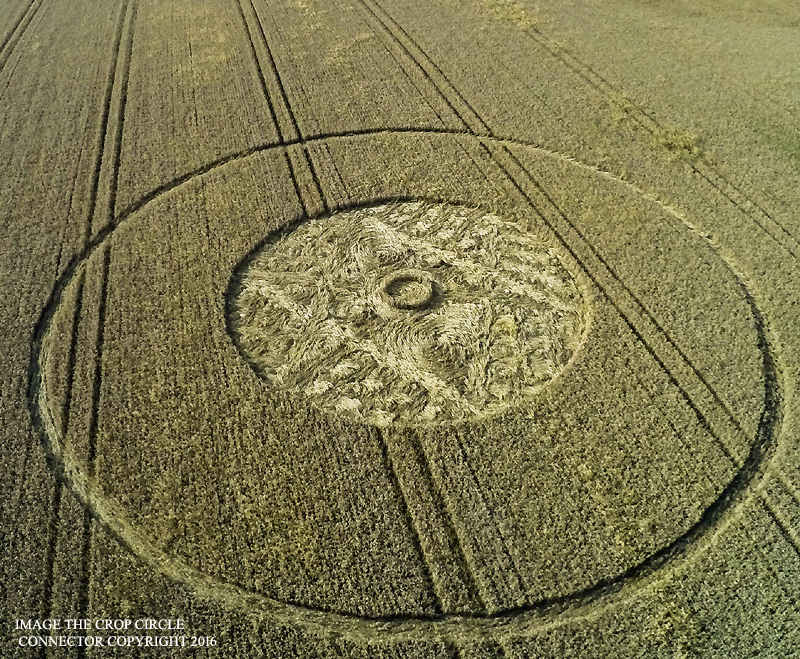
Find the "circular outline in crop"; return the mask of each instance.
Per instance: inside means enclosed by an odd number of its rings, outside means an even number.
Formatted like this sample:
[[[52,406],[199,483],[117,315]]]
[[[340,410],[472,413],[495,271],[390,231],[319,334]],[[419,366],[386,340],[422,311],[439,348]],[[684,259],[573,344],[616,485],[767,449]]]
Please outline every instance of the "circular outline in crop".
[[[130,552],[158,571],[194,591],[196,595],[262,619],[363,642],[389,642],[399,640],[430,640],[456,635],[462,640],[517,635],[558,625],[560,621],[585,618],[634,595],[641,588],[657,580],[661,570],[683,558],[687,562],[713,540],[713,529],[735,510],[774,452],[782,418],[782,386],[766,321],[744,276],[712,240],[696,230],[682,215],[652,195],[615,176],[562,154],[519,140],[477,136],[455,130],[407,129],[370,130],[326,135],[283,143],[268,143],[218,159],[165,184],[130,205],[98,233],[58,279],[34,329],[29,371],[28,396],[34,429],[40,434],[52,469]],[[729,268],[740,286],[754,316],[764,372],[764,407],[749,454],[723,491],[690,529],[642,562],[610,581],[598,583],[578,593],[492,614],[476,615],[455,614],[424,617],[402,617],[368,618],[325,611],[279,601],[207,575],[160,550],[128,520],[122,506],[104,496],[97,483],[70,461],[49,409],[44,351],[54,319],[69,283],[85,269],[89,260],[105,243],[114,230],[156,199],[211,171],[261,152],[284,150],[293,145],[337,140],[363,139],[386,134],[409,134],[419,136],[449,136],[485,143],[523,147],[552,158],[568,162],[623,185],[657,205],[709,243],[716,256]]]
[[[435,288],[433,279],[428,273],[422,270],[410,268],[406,268],[389,273],[382,278],[378,285],[380,296],[388,306],[401,310],[422,310],[426,308],[433,302],[435,295]],[[397,291],[397,287],[406,283],[415,283],[421,285],[414,295],[409,299],[404,299],[393,294]]]

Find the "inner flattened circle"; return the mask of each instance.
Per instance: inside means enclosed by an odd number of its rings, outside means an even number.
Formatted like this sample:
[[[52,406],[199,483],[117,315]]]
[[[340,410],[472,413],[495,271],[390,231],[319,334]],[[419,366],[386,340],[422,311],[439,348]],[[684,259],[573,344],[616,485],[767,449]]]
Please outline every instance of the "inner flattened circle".
[[[266,243],[237,274],[231,305],[230,325],[237,343],[257,372],[272,385],[305,397],[325,412],[378,426],[459,420],[492,415],[523,402],[561,372],[582,343],[588,313],[585,299],[552,245],[518,224],[476,208],[419,201],[358,208],[307,221]]]
[[[395,308],[410,310],[414,309],[421,310],[429,306],[433,300],[435,292],[434,283],[430,276],[421,270],[411,269],[403,269],[386,275],[380,282],[379,289],[386,303]]]

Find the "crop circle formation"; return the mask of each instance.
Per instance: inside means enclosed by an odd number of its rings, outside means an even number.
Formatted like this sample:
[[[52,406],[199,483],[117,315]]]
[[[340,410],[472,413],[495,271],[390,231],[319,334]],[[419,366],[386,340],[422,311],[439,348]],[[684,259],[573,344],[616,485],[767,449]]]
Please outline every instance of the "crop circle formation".
[[[31,411],[58,470],[80,500],[147,565],[211,600],[285,624],[365,641],[517,633],[552,623],[566,610],[574,620],[632,596],[669,566],[692,561],[755,478],[778,428],[768,411],[745,420],[753,427],[739,450],[749,452],[744,468],[729,465],[714,444],[738,439],[723,427],[716,438],[698,421],[678,440],[648,415],[664,402],[692,419],[680,395],[643,402],[645,386],[682,385],[657,358],[664,346],[648,349],[640,314],[629,312],[633,345],[644,361],[615,357],[607,391],[594,386],[618,348],[623,311],[586,284],[593,267],[554,240],[529,209],[516,213],[509,201],[453,187],[448,196],[471,206],[420,201],[374,204],[409,192],[404,179],[377,179],[347,201],[354,207],[322,217],[299,217],[291,206],[266,205],[250,170],[278,171],[283,148],[265,146],[176,181],[127,210],[62,274],[36,333],[30,391]],[[397,593],[414,580],[413,561],[392,572],[404,546],[387,542],[404,523],[393,508],[391,475],[402,480],[419,516],[443,583],[459,583],[446,569],[457,558],[425,512],[426,496],[441,495],[476,582],[500,593],[504,587],[502,561],[512,555],[529,584],[523,599],[500,598],[483,608],[448,606],[435,616],[428,605],[372,596],[376,589]],[[761,314],[735,269],[678,215],[634,187],[558,154],[519,144],[552,188],[597,189],[597,213],[583,214],[567,199],[564,213],[595,230],[627,195],[643,231],[629,239],[679,241],[717,266],[710,281],[745,318]],[[112,251],[104,362],[138,366],[103,370],[103,399],[96,432],[102,469],[93,471],[63,428],[59,366],[66,358],[77,296],[100,273],[99,259]],[[763,367],[765,407],[772,359],[763,326],[757,322],[743,334],[748,362],[740,360],[740,380],[759,394]],[[618,475],[644,492],[654,473],[659,481],[640,498],[631,484],[613,517],[592,514],[619,482],[614,474],[578,464],[574,483],[562,477],[576,461],[576,446],[590,462],[626,465]],[[642,273],[674,287],[679,304],[692,304],[691,291],[673,261],[639,263]],[[508,496],[504,525],[477,539],[486,482],[496,503]],[[190,209],[207,212],[203,190],[217,200],[207,215],[209,240],[187,240],[177,231]],[[509,479],[486,430],[507,441],[504,454],[533,458],[519,480]],[[421,446],[441,487],[422,491],[414,446]],[[489,477],[448,459],[451,451],[487,457]],[[700,483],[700,465],[720,474],[678,500],[668,482]],[[603,420],[632,409],[643,428],[638,436]],[[580,552],[601,558],[568,582],[561,578]],[[332,145],[358,140],[378,154],[392,153],[370,135],[326,138]],[[307,483],[319,483],[336,514],[306,498]],[[199,472],[215,487],[194,489],[192,498],[174,495]],[[488,416],[509,409],[508,414],[454,429],[426,424]],[[335,474],[316,480],[319,456],[331,456]],[[76,345],[93,344],[90,324],[80,322]],[[180,247],[171,258],[149,248],[151,241]],[[170,452],[163,466],[141,459],[157,450]],[[299,502],[306,517],[300,525],[284,513]],[[565,507],[550,527],[541,522],[563,499]],[[441,141],[452,139],[421,133],[393,139]],[[202,345],[221,358],[213,363],[196,359]],[[92,387],[75,388],[73,401],[88,401]],[[633,371],[652,356],[653,377]],[[334,423],[339,417],[396,430]],[[660,437],[671,447],[657,454],[647,449]],[[629,553],[625,541],[645,536],[648,541]],[[405,465],[394,473],[381,451]],[[307,414],[309,404],[326,411],[329,419]],[[119,296],[122,277],[136,295]],[[356,533],[338,523],[344,518],[360,524]],[[719,342],[719,360],[730,354],[727,342]],[[594,417],[573,405],[593,403]],[[626,254],[608,248],[616,266]],[[436,149],[427,172],[447,150]],[[698,461],[682,459],[685,449],[697,453]],[[156,280],[148,275],[158,267],[167,274]],[[316,575],[305,572],[308,565],[326,569]],[[362,555],[376,559],[363,570]],[[476,480],[468,491],[465,472]],[[237,200],[231,189],[249,192]]]
[[[262,376],[275,386],[307,397],[317,408],[378,426],[394,423],[429,422],[494,414],[520,402],[558,375],[580,345],[588,311],[574,279],[547,243],[509,221],[477,208],[417,201],[360,208],[305,222],[262,247],[240,274],[232,311],[232,327],[240,348]]]

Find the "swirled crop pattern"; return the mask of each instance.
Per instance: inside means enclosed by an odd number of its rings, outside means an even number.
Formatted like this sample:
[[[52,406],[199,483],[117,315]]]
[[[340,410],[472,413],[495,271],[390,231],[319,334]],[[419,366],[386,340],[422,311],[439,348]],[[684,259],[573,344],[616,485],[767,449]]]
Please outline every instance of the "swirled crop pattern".
[[[587,316],[585,301],[573,277],[548,243],[517,224],[477,208],[419,201],[365,207],[307,221],[266,244],[240,272],[232,307],[232,327],[241,349],[260,374],[273,385],[304,396],[321,409],[380,427],[395,423],[426,423],[495,414],[520,402],[559,374],[581,343]]]

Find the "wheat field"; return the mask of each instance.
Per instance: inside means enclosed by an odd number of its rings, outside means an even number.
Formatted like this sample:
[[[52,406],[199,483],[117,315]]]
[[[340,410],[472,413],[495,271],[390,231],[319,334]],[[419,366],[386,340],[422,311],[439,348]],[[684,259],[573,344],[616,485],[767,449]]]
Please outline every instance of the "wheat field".
[[[109,0],[0,0],[0,190],[2,307],[0,635],[1,657],[171,657],[413,659],[800,657],[800,132],[800,9],[786,0],[750,1],[522,0]],[[89,620],[89,629],[64,630],[67,620]],[[143,623],[180,620],[178,631]]]

